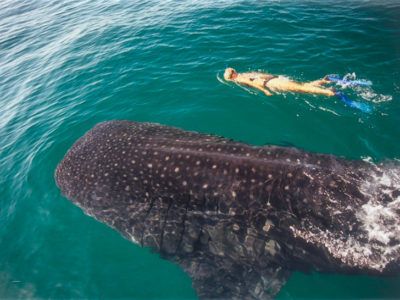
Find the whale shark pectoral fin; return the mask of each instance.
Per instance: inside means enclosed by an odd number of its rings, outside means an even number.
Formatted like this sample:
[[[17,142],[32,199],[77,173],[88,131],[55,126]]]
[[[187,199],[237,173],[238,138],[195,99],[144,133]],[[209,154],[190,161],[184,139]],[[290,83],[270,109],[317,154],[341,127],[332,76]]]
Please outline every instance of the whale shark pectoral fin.
[[[202,257],[180,260],[180,264],[192,279],[193,285],[200,299],[218,298],[225,299],[270,299],[277,294],[286,281],[290,272],[275,264],[255,270],[252,266],[233,261],[233,258],[221,257]]]

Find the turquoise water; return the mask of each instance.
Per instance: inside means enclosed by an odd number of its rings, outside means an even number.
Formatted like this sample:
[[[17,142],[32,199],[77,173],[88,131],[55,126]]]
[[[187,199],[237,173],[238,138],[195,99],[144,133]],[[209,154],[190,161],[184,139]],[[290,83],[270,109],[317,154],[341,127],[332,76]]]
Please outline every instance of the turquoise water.
[[[307,150],[334,154],[350,158],[370,157],[375,160],[400,158],[400,18],[400,5],[393,1],[252,1],[246,2],[224,1],[146,1],[60,1],[56,2],[3,0],[0,7],[0,298],[145,298],[196,299],[190,279],[175,265],[121,238],[118,233],[86,216],[58,193],[53,177],[54,169],[72,143],[98,122],[115,119],[157,122],[197,131],[221,135],[256,145],[268,144],[293,145]],[[348,108],[337,100],[309,95],[278,95],[266,97],[259,93],[223,83],[220,79],[226,66],[236,67],[239,71],[258,70],[285,75],[300,81],[314,80],[331,72],[372,81],[371,88],[341,88],[352,98],[374,106],[374,113],[367,114]],[[400,298],[400,277],[384,278],[330,274],[308,274],[294,273],[278,296],[279,299],[315,298]]]

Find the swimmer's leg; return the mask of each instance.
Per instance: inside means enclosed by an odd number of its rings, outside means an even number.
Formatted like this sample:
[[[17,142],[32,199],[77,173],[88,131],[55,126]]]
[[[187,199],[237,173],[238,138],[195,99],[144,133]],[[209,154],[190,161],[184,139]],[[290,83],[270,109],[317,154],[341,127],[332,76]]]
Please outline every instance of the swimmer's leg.
[[[279,80],[279,78],[271,80],[270,80],[267,87],[272,90],[274,91],[285,92],[291,92],[306,93],[319,95],[330,96],[334,96],[335,94],[336,93],[332,90],[327,88],[320,87],[310,83],[299,83],[294,81],[284,80]]]
[[[316,86],[312,84],[308,83],[305,83],[300,86],[302,86],[299,91],[300,92],[308,93],[312,94],[330,96],[334,96],[335,94],[335,93],[332,89]]]

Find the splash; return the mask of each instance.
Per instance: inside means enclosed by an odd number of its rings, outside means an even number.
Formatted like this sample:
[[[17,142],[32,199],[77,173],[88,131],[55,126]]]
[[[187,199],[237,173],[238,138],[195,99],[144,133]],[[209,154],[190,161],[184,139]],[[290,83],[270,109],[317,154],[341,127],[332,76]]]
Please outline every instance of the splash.
[[[356,215],[358,219],[362,221],[364,230],[367,232],[369,241],[377,241],[387,245],[393,240],[400,236],[400,228],[398,222],[397,223],[398,217],[396,210],[400,210],[400,197],[386,205],[384,205],[371,201],[361,207],[361,209]]]
[[[338,234],[327,229],[322,229],[312,224],[308,224],[306,228],[296,227],[294,226],[290,228],[296,237],[300,237],[312,243],[318,244],[322,244],[331,255],[347,263],[376,270],[380,272],[387,268],[389,264],[395,262],[400,252],[400,170],[398,164],[385,164],[375,165],[372,161],[369,157],[363,159],[371,167],[366,169],[364,179],[360,184],[360,191],[365,197],[367,201],[362,206],[348,204],[345,211],[351,211],[356,218],[362,231],[357,233],[356,235],[350,234],[345,238],[336,236]]]
[[[346,83],[342,82],[340,83],[336,83],[336,85],[340,87],[342,89],[350,89],[354,91],[357,95],[358,96],[367,101],[375,103],[379,103],[391,101],[393,97],[390,95],[385,95],[377,93],[373,90],[372,85],[372,81],[368,80],[365,81],[371,82],[371,85],[369,86],[354,85],[350,83]],[[351,73],[347,73],[343,78],[346,82],[347,81],[357,80],[357,76],[355,72]]]
[[[392,96],[391,95],[387,95],[379,94],[375,93],[371,87],[367,87],[363,89],[360,89],[360,87],[356,87],[355,89],[357,92],[364,100],[369,101],[375,103],[387,102],[392,100]]]
[[[225,85],[230,86],[228,82],[227,82],[221,77],[219,73],[217,73],[216,77],[219,82]]]
[[[318,108],[323,111],[330,113],[337,116],[340,116],[340,114],[339,114],[333,110],[326,108],[325,108],[321,106],[318,107]]]
[[[370,199],[367,203],[363,205],[356,215],[367,235],[369,241],[374,241],[385,245],[394,244],[394,243],[400,247],[400,223],[399,219],[400,203],[400,189],[400,172],[397,166],[385,168],[376,165],[376,170],[371,175],[371,179],[365,181],[361,186],[361,192]]]

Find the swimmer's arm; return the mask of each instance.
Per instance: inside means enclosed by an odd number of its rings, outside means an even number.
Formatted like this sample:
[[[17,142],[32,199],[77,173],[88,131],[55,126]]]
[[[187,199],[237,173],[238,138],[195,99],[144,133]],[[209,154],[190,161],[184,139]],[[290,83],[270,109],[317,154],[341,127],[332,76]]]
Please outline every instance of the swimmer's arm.
[[[256,87],[253,82],[247,79],[239,78],[241,79],[238,79],[234,80],[235,83],[246,86],[255,88]]]
[[[272,93],[271,95],[270,91],[263,87],[258,85],[253,84],[249,84],[247,85],[257,89],[261,91],[267,96],[272,96]]]
[[[272,95],[268,90],[261,86],[257,84],[254,84],[253,81],[246,79],[243,79],[235,81],[240,84],[254,88],[255,88],[261,91],[267,96],[272,96]]]
[[[272,96],[271,92],[263,86],[258,85],[260,84],[255,84],[251,82],[250,81],[249,85],[255,88],[260,90],[261,91],[267,96]]]

